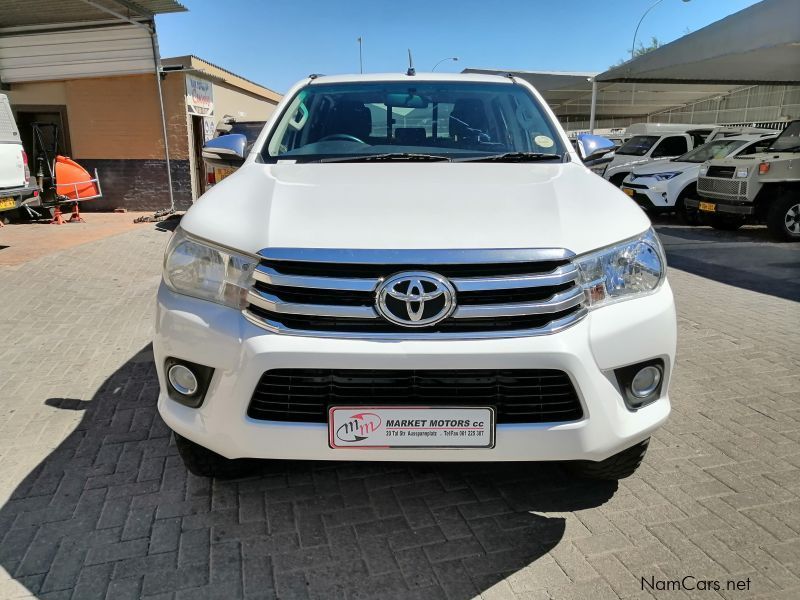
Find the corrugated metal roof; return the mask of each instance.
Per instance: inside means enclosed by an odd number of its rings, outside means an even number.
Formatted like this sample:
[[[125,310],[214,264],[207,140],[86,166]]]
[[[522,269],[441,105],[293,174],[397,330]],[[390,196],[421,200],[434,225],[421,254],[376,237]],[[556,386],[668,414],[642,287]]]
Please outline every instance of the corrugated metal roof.
[[[82,0],[0,0],[0,28],[40,26],[46,26],[62,24],[74,24],[109,20],[115,18],[107,12]],[[184,6],[175,0],[91,0],[94,3],[131,18],[146,18],[156,14],[183,12],[187,10]]]
[[[162,68],[167,69],[171,67],[193,68],[205,73],[209,78],[218,78],[228,83],[272,101],[279,102],[282,98],[282,94],[230,71],[195,55],[184,55],[182,56],[161,58]]]
[[[800,83],[800,0],[765,0],[758,3],[596,76],[599,81],[710,83],[766,84],[773,83]]]

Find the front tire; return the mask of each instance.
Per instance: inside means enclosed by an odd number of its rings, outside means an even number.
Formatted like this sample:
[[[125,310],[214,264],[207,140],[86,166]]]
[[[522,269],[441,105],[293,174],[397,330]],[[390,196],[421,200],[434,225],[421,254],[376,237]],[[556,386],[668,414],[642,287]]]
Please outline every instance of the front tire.
[[[800,241],[800,199],[796,193],[785,192],[780,195],[772,202],[767,215],[767,227],[771,234],[776,238],[782,241],[788,241],[793,242]]]
[[[566,468],[574,476],[585,479],[598,480],[617,480],[626,478],[634,474],[644,458],[650,439],[647,439],[602,461],[575,461],[567,464]]]
[[[188,471],[197,476],[224,479],[232,479],[247,476],[253,471],[253,461],[244,459],[228,459],[173,432],[179,454]]]

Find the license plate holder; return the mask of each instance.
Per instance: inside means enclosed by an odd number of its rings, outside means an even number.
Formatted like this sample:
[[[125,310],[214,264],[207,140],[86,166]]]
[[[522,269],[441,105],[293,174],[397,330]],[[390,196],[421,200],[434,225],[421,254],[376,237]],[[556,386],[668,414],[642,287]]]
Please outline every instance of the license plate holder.
[[[373,449],[489,449],[495,447],[495,407],[434,406],[333,406],[329,408],[328,421],[329,446],[334,449],[352,448]]]
[[[716,212],[716,204],[710,202],[700,201],[698,207],[699,210],[707,212]]]
[[[12,197],[0,197],[0,211],[16,208],[16,200]]]
[[[623,187],[622,189],[623,193],[624,193],[630,197],[633,197],[635,193],[633,189],[629,188],[625,188]]]

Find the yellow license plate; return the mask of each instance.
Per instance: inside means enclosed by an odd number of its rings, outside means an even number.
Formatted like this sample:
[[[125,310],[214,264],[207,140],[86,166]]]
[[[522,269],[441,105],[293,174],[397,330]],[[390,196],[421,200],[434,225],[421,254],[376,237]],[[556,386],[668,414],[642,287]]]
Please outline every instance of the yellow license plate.
[[[622,188],[622,191],[629,196],[632,197],[634,196],[634,190],[629,188]]]
[[[716,206],[714,203],[706,202],[701,202],[703,201],[699,202],[699,210],[709,212],[715,212],[716,210]]]
[[[16,203],[15,199],[10,197],[0,198],[0,211],[16,208]]]

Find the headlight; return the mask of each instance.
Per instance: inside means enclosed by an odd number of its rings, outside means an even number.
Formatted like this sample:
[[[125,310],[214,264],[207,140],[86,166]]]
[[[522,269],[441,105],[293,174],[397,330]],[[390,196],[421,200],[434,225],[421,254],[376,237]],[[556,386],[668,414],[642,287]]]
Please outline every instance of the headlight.
[[[663,249],[655,233],[652,228],[636,238],[578,257],[575,261],[579,269],[581,285],[584,289],[588,307],[594,308],[648,294],[656,290],[665,278],[666,270],[666,262]]]
[[[746,178],[748,175],[748,168],[744,167],[746,168],[738,168],[736,171],[736,177],[739,178]]]
[[[708,169],[708,165],[703,165],[700,167],[699,174],[701,176],[705,176],[707,173]]]
[[[178,227],[170,241],[165,254],[163,274],[164,281],[169,288],[178,293],[214,302],[237,309],[245,308],[246,304],[246,295],[252,283],[252,274],[258,262],[257,258],[242,254],[195,239]]]
[[[681,174],[678,170],[674,172],[669,172],[657,173],[649,175],[649,176],[654,178],[658,181],[663,181],[671,179]]]

